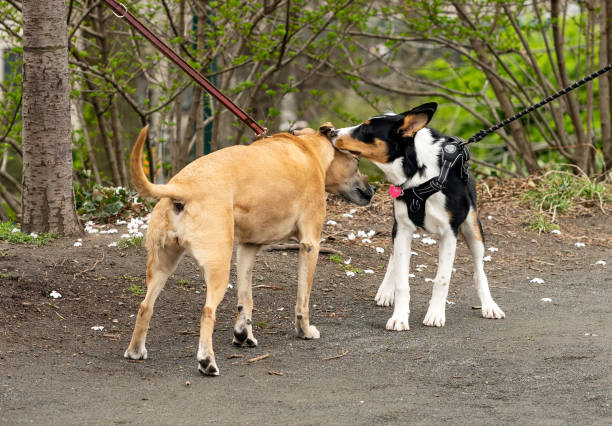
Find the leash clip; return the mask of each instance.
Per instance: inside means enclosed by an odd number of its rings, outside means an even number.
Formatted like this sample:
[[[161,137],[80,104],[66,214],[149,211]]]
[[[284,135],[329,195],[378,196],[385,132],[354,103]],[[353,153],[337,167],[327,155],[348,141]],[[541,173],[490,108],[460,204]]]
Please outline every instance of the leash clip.
[[[118,15],[112,8],[111,11],[117,18],[121,19],[125,17],[127,13],[127,8],[123,3],[119,3],[120,6],[123,7],[124,11],[122,15]]]

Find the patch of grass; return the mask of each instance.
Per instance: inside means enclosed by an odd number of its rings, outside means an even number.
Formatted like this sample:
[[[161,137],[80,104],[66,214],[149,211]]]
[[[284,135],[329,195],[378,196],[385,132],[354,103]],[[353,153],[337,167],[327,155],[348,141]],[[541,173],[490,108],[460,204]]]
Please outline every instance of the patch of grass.
[[[125,280],[134,282],[137,281],[141,281],[142,279],[138,277],[133,276],[129,274],[125,274],[121,277]]]
[[[343,270],[344,271],[350,271],[355,273],[359,273],[363,272],[362,269],[353,267],[349,264],[345,264],[343,259],[342,258],[339,254],[332,254],[329,259],[333,262],[338,264],[339,268]]]
[[[0,222],[0,240],[2,240],[17,244],[34,244],[40,246],[46,244],[53,239],[57,238],[60,236],[55,233],[31,234],[25,234],[20,231],[18,225],[12,222]]]
[[[0,273],[0,278],[8,278],[9,275],[5,273]]]
[[[521,195],[521,200],[529,204],[535,212],[525,229],[544,232],[556,229],[555,221],[559,213],[570,211],[578,205],[583,205],[587,207],[600,206],[612,199],[610,185],[595,180],[583,175],[576,175],[568,171],[555,170],[535,178],[529,182],[530,188]]]
[[[186,286],[190,284],[190,281],[186,279],[180,279],[178,282],[178,284],[182,286]]]
[[[133,237],[122,239],[117,243],[117,247],[120,249],[126,249],[130,247],[137,247],[142,246],[143,240],[144,237],[140,236],[133,236]]]
[[[254,324],[258,328],[263,328],[261,329],[269,328],[269,324],[264,321],[260,321]]]
[[[140,295],[146,293],[146,289],[144,286],[135,284],[132,284],[125,289],[130,292],[134,295]]]
[[[559,229],[558,225],[555,224],[550,221],[547,215],[541,212],[537,212],[530,220],[528,224],[526,225],[525,229],[531,231],[536,231],[539,233],[545,232],[549,232],[556,229]]]

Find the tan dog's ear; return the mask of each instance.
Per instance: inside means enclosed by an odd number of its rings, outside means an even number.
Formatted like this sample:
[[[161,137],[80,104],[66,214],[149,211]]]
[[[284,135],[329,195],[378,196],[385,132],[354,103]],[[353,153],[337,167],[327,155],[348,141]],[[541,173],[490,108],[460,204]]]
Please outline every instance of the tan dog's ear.
[[[303,129],[289,131],[291,132],[290,133],[296,136],[307,135],[315,134],[318,132],[311,128],[301,128]]]
[[[331,139],[331,134],[334,129],[334,127],[332,123],[328,122],[326,122],[319,127],[319,133]]]
[[[404,118],[402,125],[398,128],[398,132],[404,137],[412,137],[420,130],[428,124],[437,109],[437,104],[432,102],[424,104],[402,114]]]

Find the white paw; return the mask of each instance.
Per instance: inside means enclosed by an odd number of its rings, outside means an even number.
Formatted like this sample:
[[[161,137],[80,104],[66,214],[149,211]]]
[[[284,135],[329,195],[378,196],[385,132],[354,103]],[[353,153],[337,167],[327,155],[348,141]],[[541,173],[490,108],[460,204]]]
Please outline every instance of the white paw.
[[[312,325],[309,325],[309,329],[307,333],[303,332],[302,328],[301,330],[296,328],[296,334],[298,338],[307,339],[305,340],[314,339],[319,339],[320,337],[320,333],[316,327]]]
[[[501,319],[505,318],[505,314],[493,300],[487,304],[482,306],[481,310],[483,318],[496,319]]]
[[[375,297],[375,300],[379,306],[392,306],[394,302],[394,297],[395,289],[393,285],[388,283],[387,281],[383,281],[379,288]]]
[[[445,323],[445,311],[444,307],[440,307],[432,305],[430,305],[426,315],[423,322],[424,325],[429,326],[442,327]]]
[[[147,351],[144,345],[140,351],[131,350],[129,347],[125,352],[124,354],[124,358],[128,359],[139,360],[143,360],[147,359]]]
[[[409,330],[409,323],[408,318],[409,318],[408,314],[404,315],[400,315],[396,316],[395,314],[387,321],[386,328],[387,330],[398,331],[404,331]]]

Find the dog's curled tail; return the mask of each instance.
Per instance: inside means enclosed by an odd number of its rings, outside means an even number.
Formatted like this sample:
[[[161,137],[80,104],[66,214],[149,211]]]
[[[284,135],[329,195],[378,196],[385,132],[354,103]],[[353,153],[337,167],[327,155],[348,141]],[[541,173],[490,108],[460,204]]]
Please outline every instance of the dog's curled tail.
[[[140,132],[131,153],[130,160],[130,171],[132,184],[134,188],[141,196],[159,199],[167,197],[180,201],[186,201],[179,188],[171,183],[162,185],[158,184],[154,184],[150,182],[145,174],[142,166],[143,158],[143,149],[148,133],[148,124]]]

